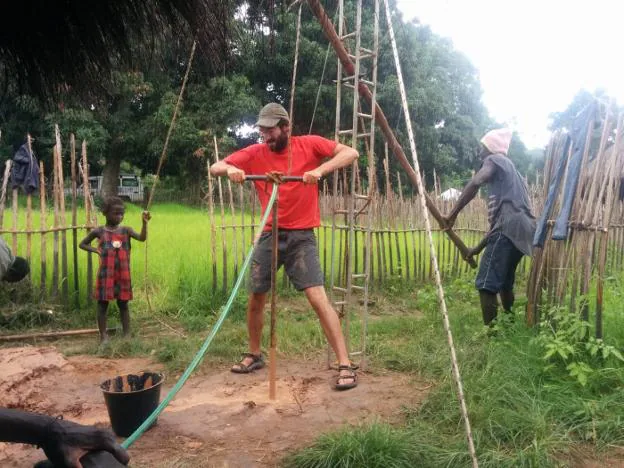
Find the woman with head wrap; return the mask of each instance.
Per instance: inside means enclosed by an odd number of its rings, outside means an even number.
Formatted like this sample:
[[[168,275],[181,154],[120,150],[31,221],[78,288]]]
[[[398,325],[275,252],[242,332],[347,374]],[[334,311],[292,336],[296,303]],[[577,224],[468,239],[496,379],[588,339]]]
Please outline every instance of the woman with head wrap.
[[[476,287],[479,291],[484,324],[490,325],[497,315],[498,293],[505,312],[512,312],[514,297],[513,289],[516,269],[523,255],[531,256],[531,245],[535,229],[535,219],[531,211],[531,205],[526,184],[507,155],[512,137],[512,131],[504,128],[490,131],[481,140],[480,156],[483,160],[482,167],[466,186],[458,200],[446,219],[447,228],[452,228],[459,213],[477,194],[482,185],[487,184],[488,192],[488,219],[490,226],[489,232],[477,247],[471,250],[470,256],[478,255],[485,247],[476,280]]]

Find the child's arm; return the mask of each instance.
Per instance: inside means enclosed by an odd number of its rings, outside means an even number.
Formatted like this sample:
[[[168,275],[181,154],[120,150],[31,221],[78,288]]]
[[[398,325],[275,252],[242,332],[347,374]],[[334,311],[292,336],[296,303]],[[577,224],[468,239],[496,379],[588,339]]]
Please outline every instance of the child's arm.
[[[130,237],[136,240],[143,242],[147,239],[147,224],[151,217],[149,211],[144,211],[142,215],[142,228],[140,234],[136,233],[132,228],[128,228],[128,232]]]
[[[99,249],[94,247],[90,245],[93,240],[101,237],[101,233],[102,229],[100,228],[96,228],[89,232],[87,236],[80,242],[79,247],[84,250],[90,252],[95,253],[99,255],[100,253]]]

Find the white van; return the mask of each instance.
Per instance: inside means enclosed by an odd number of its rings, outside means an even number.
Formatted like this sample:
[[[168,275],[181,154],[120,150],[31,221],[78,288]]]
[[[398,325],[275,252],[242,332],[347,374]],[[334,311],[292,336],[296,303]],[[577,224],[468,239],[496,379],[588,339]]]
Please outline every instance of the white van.
[[[119,176],[119,182],[117,190],[117,195],[121,198],[133,202],[142,202],[144,199],[144,187],[141,178],[138,176],[130,174],[123,174]],[[103,176],[89,176],[90,193],[94,196],[100,195],[102,188]],[[78,190],[78,194],[82,194],[83,187],[81,186]]]

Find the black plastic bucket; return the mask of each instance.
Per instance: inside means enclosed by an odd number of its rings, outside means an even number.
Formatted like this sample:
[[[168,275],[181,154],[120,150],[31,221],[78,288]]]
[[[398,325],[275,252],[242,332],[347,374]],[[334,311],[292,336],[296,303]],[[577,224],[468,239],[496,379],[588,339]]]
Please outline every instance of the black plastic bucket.
[[[101,385],[113,431],[120,437],[128,437],[137,429],[158,406],[160,399],[160,391],[161,385],[164,381],[163,373],[143,372],[144,373],[121,375],[105,381]],[[152,425],[156,424],[156,419]]]
[[[127,465],[125,465],[120,462],[110,453],[106,451],[93,451],[81,456],[80,461],[83,468],[126,468]],[[55,468],[54,464],[48,460],[44,460],[35,464],[33,468]]]

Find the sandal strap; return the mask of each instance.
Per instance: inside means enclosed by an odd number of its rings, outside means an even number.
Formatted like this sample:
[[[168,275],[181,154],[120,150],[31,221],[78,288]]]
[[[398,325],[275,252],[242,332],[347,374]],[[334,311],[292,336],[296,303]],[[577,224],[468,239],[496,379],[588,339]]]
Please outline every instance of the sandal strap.
[[[263,357],[262,353],[258,354],[248,353],[243,353],[242,356],[243,356],[243,360],[246,358],[251,358],[253,361],[253,363],[264,360],[263,359]]]
[[[235,364],[234,365],[234,366],[238,366],[241,370],[249,370],[249,367],[259,362],[263,362],[263,358],[262,354],[257,355],[252,353],[242,353],[242,358],[240,362]],[[242,362],[247,358],[251,358],[252,362],[251,363],[247,365]]]
[[[350,380],[354,382],[357,381],[357,376],[355,375],[341,375],[337,377],[336,381],[345,380],[345,379]]]
[[[340,390],[345,390],[353,388],[357,385],[357,374],[352,366],[353,365],[338,365],[339,374],[336,378],[335,385],[335,389]],[[343,371],[347,371],[349,373],[342,374]]]
[[[339,372],[342,371],[349,371],[349,374],[345,375],[339,373],[337,380],[345,379],[349,379],[355,382],[357,379],[357,375],[354,369],[349,365],[340,365],[338,368]]]
[[[352,361],[350,363],[350,367],[354,370],[358,370],[359,368],[359,364],[357,364]],[[335,368],[341,367],[340,366],[338,361],[335,361],[333,365],[334,365]]]

